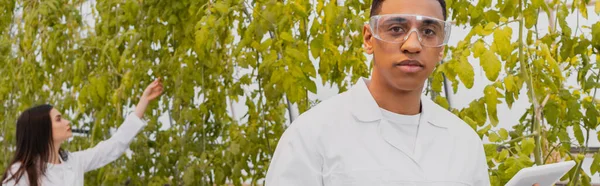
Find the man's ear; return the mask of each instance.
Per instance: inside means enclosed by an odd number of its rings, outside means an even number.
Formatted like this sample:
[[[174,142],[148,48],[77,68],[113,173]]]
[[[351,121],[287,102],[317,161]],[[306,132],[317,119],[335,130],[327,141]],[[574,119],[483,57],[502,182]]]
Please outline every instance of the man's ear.
[[[373,47],[372,42],[373,36],[369,24],[365,24],[363,27],[363,45],[364,49],[367,54],[372,55],[373,53]]]
[[[442,46],[438,57],[438,61],[440,61],[444,58],[445,46]]]

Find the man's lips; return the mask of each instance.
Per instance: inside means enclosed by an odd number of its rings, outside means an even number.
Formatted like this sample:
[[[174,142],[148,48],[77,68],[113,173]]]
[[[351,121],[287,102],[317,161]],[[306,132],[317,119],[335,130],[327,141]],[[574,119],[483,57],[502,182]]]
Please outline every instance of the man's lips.
[[[399,68],[402,71],[406,73],[415,73],[420,71],[424,69],[424,65],[418,61],[416,60],[404,60],[399,63],[396,63],[395,66]]]
[[[415,66],[424,67],[424,65],[420,62],[416,60],[404,60],[400,62],[394,65],[398,66]]]

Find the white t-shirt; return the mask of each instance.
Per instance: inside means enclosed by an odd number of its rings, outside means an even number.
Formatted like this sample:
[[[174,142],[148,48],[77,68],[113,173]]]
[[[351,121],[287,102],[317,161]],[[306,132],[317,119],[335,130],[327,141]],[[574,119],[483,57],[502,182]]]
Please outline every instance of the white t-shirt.
[[[381,108],[383,119],[387,120],[393,127],[397,131],[395,131],[402,139],[402,143],[407,147],[408,151],[407,153],[414,154],[415,145],[417,137],[420,117],[420,114],[412,115],[404,115],[395,113]]]

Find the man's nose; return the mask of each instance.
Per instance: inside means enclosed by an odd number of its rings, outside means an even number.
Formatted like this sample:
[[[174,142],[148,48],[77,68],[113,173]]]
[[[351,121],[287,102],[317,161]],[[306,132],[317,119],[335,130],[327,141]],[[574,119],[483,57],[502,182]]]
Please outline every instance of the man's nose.
[[[418,33],[416,31],[410,31],[406,37],[408,37],[407,38],[401,47],[402,52],[407,53],[419,53],[422,49],[422,47],[421,42],[420,42]]]

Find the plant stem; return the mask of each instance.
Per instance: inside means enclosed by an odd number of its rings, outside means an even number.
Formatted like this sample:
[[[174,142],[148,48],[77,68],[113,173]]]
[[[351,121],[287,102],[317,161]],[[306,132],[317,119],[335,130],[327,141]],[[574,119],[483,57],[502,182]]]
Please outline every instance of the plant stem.
[[[519,59],[521,67],[521,70],[525,78],[526,83],[531,97],[534,108],[534,115],[535,115],[533,123],[533,132],[538,135],[534,136],[535,144],[534,155],[536,165],[542,165],[542,153],[541,138],[540,140],[541,134],[541,127],[539,122],[541,118],[541,111],[537,101],[536,96],[534,92],[532,78],[529,72],[526,67],[525,60],[523,52],[524,52],[523,39],[524,24],[523,9],[523,0],[520,0],[519,3],[520,19],[519,17],[519,39],[518,37],[519,43]]]
[[[585,155],[587,152],[589,145],[590,128],[589,127],[584,125],[584,126],[586,129],[586,138],[585,146],[582,148],[580,148],[580,152],[578,153]],[[573,181],[573,185],[576,185],[579,180],[579,169],[580,171],[584,160],[583,158],[579,163],[578,163],[576,171],[577,170],[571,179]],[[600,70],[596,77],[596,83],[598,83],[600,78]],[[592,100],[595,100],[597,91],[597,88],[595,88]]]
[[[523,139],[524,138],[526,138],[538,136],[538,134],[534,132],[534,133],[527,135],[518,137],[505,142],[501,144],[498,145],[502,146],[507,145],[514,142],[517,142]]]

